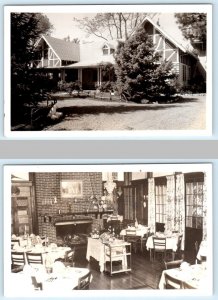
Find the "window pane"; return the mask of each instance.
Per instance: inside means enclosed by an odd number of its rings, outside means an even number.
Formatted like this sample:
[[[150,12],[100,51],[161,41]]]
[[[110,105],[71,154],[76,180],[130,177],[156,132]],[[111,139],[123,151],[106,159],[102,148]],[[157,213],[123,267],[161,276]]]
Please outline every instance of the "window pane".
[[[192,216],[193,214],[193,206],[189,205],[191,206],[186,206],[186,215],[188,216]]]

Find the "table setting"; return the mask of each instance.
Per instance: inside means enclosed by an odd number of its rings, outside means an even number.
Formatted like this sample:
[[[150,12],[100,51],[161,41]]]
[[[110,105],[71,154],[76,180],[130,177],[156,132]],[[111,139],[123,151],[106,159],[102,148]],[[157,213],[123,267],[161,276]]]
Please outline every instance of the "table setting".
[[[166,273],[175,278],[187,283],[194,289],[199,289],[204,288],[208,279],[207,278],[207,270],[206,265],[199,264],[191,265],[188,263],[184,261],[179,268],[171,269],[162,271],[162,275],[159,284],[159,289],[164,289],[165,287],[165,275]]]

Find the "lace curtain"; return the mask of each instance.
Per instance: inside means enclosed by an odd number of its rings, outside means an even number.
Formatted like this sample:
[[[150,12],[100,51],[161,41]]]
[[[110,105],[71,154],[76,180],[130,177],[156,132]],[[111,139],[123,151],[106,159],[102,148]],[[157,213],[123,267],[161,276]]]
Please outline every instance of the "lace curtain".
[[[167,176],[167,188],[166,209],[165,214],[166,212],[166,217],[165,230],[170,230],[170,231],[174,230],[174,223],[175,205],[175,176],[173,175],[169,176]]]
[[[179,174],[177,175],[176,176],[176,197],[175,208],[174,229],[184,234],[185,232],[185,189],[184,174]]]
[[[148,215],[148,226],[150,227],[150,231],[153,232],[155,232],[155,183],[154,178],[149,178],[148,181]]]

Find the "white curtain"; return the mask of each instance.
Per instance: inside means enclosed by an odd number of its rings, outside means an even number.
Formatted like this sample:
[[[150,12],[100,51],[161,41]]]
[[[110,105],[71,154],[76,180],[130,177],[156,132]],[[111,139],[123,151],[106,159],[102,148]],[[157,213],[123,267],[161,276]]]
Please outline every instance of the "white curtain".
[[[167,187],[166,206],[166,217],[165,230],[169,230],[171,231],[176,229],[174,229],[175,223],[174,225],[175,209],[175,187],[175,176],[173,175],[169,175],[171,176],[167,176]]]
[[[176,175],[176,194],[175,213],[174,228],[180,232],[183,233],[183,237],[184,236],[185,230],[185,189],[184,174],[180,174]]]
[[[150,231],[154,233],[155,231],[155,183],[154,178],[149,178],[148,181],[148,226],[150,227]]]

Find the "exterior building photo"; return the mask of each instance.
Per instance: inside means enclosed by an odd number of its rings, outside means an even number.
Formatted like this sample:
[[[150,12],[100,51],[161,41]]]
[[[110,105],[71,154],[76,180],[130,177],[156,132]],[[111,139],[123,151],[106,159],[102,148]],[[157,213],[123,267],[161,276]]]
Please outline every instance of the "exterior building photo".
[[[89,5],[65,6],[58,5],[58,11],[56,6],[5,7],[5,61],[11,71],[5,74],[6,109],[5,128],[6,134],[13,136],[16,132],[25,137],[31,130],[35,136],[46,135],[51,131],[58,135],[60,131],[66,136],[77,136],[77,131],[88,136],[101,136],[103,131],[108,136],[119,136],[121,131],[126,137],[157,135],[163,130],[170,135],[185,135],[188,130],[197,135],[211,134],[212,122],[212,88],[212,7],[208,5],[193,5],[186,7],[182,5],[106,5],[102,7]]]
[[[15,291],[22,296],[24,284],[28,293],[40,295],[56,293],[63,296],[82,288],[78,282],[79,278],[89,274],[86,290],[144,290],[187,289],[187,285],[194,292],[199,291],[204,294],[210,292],[211,260],[210,254],[211,244],[211,231],[209,217],[211,210],[211,201],[209,192],[211,171],[202,165],[197,168],[191,165],[185,170],[182,166],[176,172],[163,166],[159,165],[159,169],[144,168],[143,170],[123,171],[116,172],[116,166],[109,172],[105,168],[103,173],[99,170],[81,171],[75,166],[71,169],[54,170],[45,172],[43,168],[35,172],[33,168],[25,169],[10,169],[7,179],[11,178],[10,182],[11,190],[11,225],[11,240],[7,238],[7,249],[11,248],[11,256],[7,256],[11,263],[6,266],[6,276],[10,279],[10,283],[16,281],[20,287]],[[167,275],[174,278],[175,283],[168,283]],[[65,272],[65,267],[69,274],[62,277],[61,272]],[[75,280],[67,280],[74,274]],[[180,282],[177,276],[179,266]],[[63,291],[61,284],[67,288]],[[76,275],[76,271],[81,273]]]
[[[119,40],[103,41],[97,41],[90,43],[77,43],[68,39],[63,40],[47,36],[42,36],[35,45],[35,50],[37,54],[37,60],[33,62],[33,68],[36,68],[49,74],[52,78],[69,82],[79,80],[82,84],[82,88],[86,90],[94,89],[104,81],[102,77],[102,66],[108,64],[115,64],[114,54],[115,54]],[[193,49],[188,49],[183,45],[176,41],[176,37],[172,38],[167,32],[161,28],[159,19],[157,19],[157,23],[153,21],[148,17],[145,18],[130,35],[130,38],[136,32],[139,27],[144,27],[145,31],[151,38],[153,42],[155,50],[160,54],[160,62],[165,60],[168,62],[172,62],[172,68],[179,78],[179,83],[183,86],[187,86],[192,78],[200,74],[206,82],[206,67],[199,59],[198,55],[194,54]],[[205,50],[201,52],[201,57],[205,58],[206,54]]]

